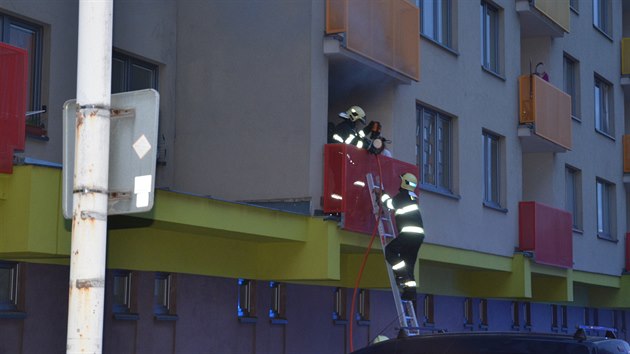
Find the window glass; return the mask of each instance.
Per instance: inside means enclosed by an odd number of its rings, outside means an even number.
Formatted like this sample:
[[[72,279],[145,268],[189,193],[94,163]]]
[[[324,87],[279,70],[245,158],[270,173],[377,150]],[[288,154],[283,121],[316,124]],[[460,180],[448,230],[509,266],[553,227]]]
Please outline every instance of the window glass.
[[[611,85],[606,82],[597,76],[595,77],[594,94],[594,105],[595,127],[600,132],[610,136],[614,135],[614,125],[613,116],[611,110],[612,104]]]
[[[156,273],[154,281],[154,314],[168,314],[170,307],[170,274],[166,273]]]
[[[115,50],[114,49],[112,61],[112,93],[140,90],[149,88],[158,89],[158,69],[157,65],[141,60]]]
[[[482,134],[484,159],[483,158],[484,167],[484,202],[492,206],[499,207],[501,206],[500,195],[500,166],[499,137],[493,134],[486,132]]]
[[[611,28],[612,30],[611,17],[611,4],[610,0],[593,0],[593,21],[594,25],[607,35],[612,36]]]
[[[481,9],[482,53],[482,65],[487,69],[498,74],[500,73],[499,50],[499,11],[496,7],[485,2],[481,2]]]
[[[581,230],[581,205],[582,201],[581,194],[581,174],[579,170],[567,165],[566,170],[565,193],[566,191],[566,210],[572,213],[572,226],[574,229]]]
[[[117,271],[114,273],[112,286],[113,294],[113,311],[116,313],[126,313],[130,312],[131,283],[131,273],[127,271]]]
[[[598,180],[596,184],[597,202],[597,227],[598,235],[603,237],[610,238],[612,237],[611,228],[611,184],[606,182],[602,180]]]
[[[448,193],[452,193],[452,176],[451,172],[452,150],[452,118],[446,115],[422,106],[418,104],[417,109],[419,137],[417,140],[420,145],[417,147],[419,159],[418,164],[421,168],[421,182],[424,187]]]
[[[422,19],[421,24],[422,33],[426,36],[447,47],[452,47],[452,32],[451,28],[452,16],[452,0],[418,0],[418,6],[420,7]]]

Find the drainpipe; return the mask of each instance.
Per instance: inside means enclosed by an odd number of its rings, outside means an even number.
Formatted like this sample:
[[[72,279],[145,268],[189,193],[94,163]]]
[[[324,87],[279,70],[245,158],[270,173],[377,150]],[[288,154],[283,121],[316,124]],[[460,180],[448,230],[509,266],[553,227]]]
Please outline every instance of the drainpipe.
[[[75,158],[74,164],[72,236],[70,266],[69,300],[67,338],[67,353],[102,353],[107,227],[110,113],[113,0],[79,0],[79,11],[77,81],[77,106]]]

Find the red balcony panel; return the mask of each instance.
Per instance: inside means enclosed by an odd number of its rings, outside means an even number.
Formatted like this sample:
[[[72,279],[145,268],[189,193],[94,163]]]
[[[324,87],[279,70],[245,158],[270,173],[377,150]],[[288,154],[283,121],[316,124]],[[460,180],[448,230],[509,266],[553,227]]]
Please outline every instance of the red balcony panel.
[[[572,230],[572,218],[569,212],[551,207],[537,202],[528,201],[519,203],[519,250],[533,252],[537,263],[567,268],[572,268],[573,263]]]
[[[418,166],[380,155],[378,157],[364,150],[345,144],[327,144],[324,149],[324,186],[323,207],[325,213],[343,213],[343,228],[352,231],[371,234],[375,225],[370,198],[370,193],[366,185],[366,174],[371,173],[375,176],[381,176],[386,192],[393,196],[397,193],[400,186],[400,175],[407,172],[418,175]],[[363,182],[363,185],[354,182]]]
[[[12,169],[13,153],[15,149],[23,150],[25,143],[25,126],[26,104],[27,82],[27,53],[25,50],[8,45],[0,42],[0,173],[12,173]]]
[[[625,270],[626,272],[630,272],[630,233],[626,233],[625,246],[626,253],[625,266]]]

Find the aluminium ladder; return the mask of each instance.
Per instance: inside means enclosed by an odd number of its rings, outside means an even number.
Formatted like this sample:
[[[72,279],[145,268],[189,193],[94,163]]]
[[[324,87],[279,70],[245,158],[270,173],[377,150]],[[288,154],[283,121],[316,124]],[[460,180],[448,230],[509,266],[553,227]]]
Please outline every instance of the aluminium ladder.
[[[379,207],[380,201],[380,197],[383,192],[382,184],[377,180],[375,185],[374,177],[369,172],[366,177],[371,197],[373,212],[375,219],[378,219],[378,230],[381,242],[383,253],[385,258],[385,246],[397,236],[394,228],[390,211]],[[414,336],[419,334],[419,327],[413,302],[409,300],[402,300],[396,278],[391,265],[385,260],[385,265],[387,270],[394,299],[396,306],[400,327],[407,336]]]

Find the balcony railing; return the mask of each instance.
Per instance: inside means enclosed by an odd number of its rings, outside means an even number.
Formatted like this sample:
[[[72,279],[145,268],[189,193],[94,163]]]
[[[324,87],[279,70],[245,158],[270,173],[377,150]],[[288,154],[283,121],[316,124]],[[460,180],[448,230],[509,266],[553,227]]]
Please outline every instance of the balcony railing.
[[[566,268],[572,268],[573,264],[572,229],[572,218],[569,212],[551,207],[537,202],[528,201],[519,203],[519,250],[533,252],[536,263],[556,266]]]
[[[344,144],[327,144],[324,149],[324,186],[323,207],[325,213],[333,214],[340,213],[342,217],[342,227],[347,230],[369,234],[373,231],[375,221],[372,212],[371,195],[366,183],[366,175],[371,172],[375,177],[380,175],[385,191],[391,195],[396,195],[400,186],[400,175],[408,172],[418,175],[418,170],[417,166],[391,158],[379,155],[380,170],[376,155],[370,154],[365,150]]]
[[[519,78],[519,121],[521,125],[519,132],[524,152],[564,152],[571,149],[572,143],[571,97],[567,94],[536,75],[524,75]]]
[[[389,68],[414,80],[419,81],[419,9],[406,0],[326,0],[326,34],[344,34],[344,44],[347,49],[373,61]]]
[[[25,142],[25,128],[26,106],[27,82],[27,53],[25,50],[8,45],[0,42],[0,173],[12,173],[13,155],[14,149],[24,150]]]
[[[521,21],[521,36],[526,37],[543,36],[560,37],[570,31],[570,11],[569,0],[516,0],[516,9],[519,14]]]

